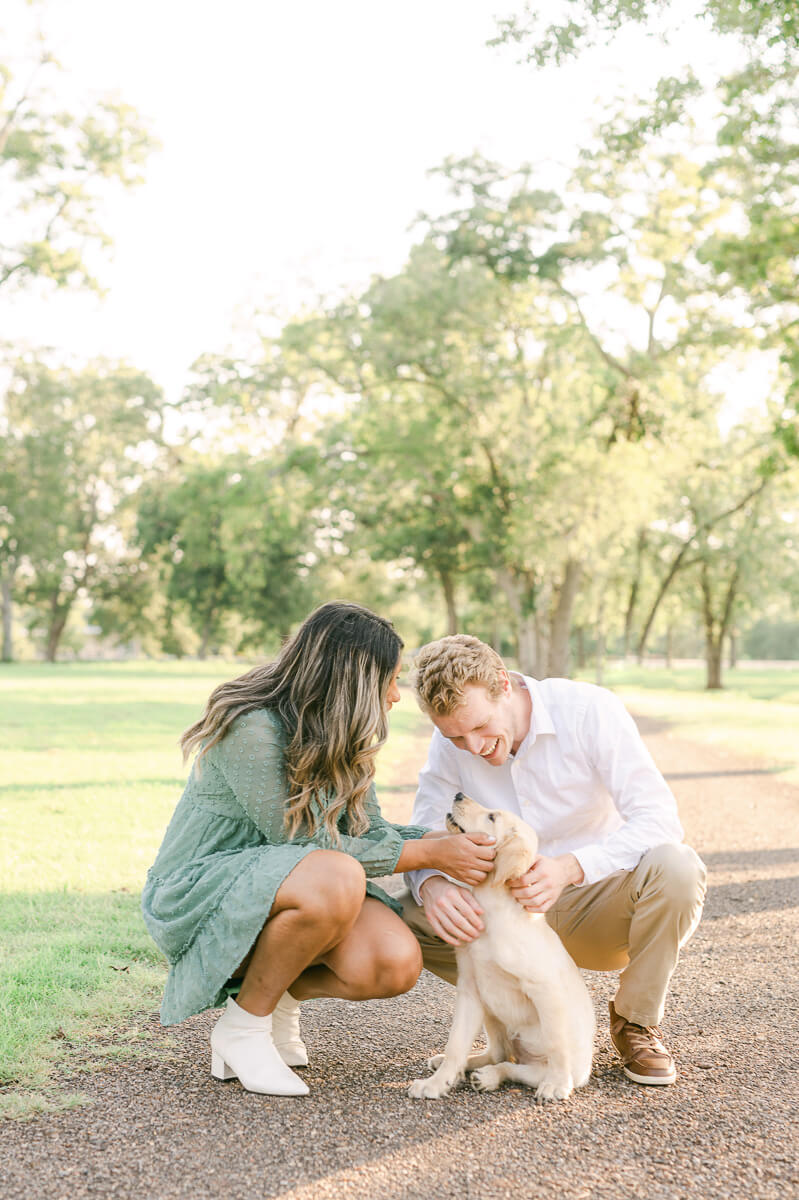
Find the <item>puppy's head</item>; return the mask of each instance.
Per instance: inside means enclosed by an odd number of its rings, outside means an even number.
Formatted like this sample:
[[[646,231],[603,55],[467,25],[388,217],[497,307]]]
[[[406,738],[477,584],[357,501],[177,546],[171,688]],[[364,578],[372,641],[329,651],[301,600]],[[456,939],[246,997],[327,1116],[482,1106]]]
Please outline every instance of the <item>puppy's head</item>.
[[[491,872],[485,883],[498,886],[525,873],[532,864],[537,852],[538,840],[534,831],[519,817],[505,811],[487,809],[460,791],[454,799],[451,812],[446,816],[446,828],[453,833],[486,833],[496,838],[496,854]]]

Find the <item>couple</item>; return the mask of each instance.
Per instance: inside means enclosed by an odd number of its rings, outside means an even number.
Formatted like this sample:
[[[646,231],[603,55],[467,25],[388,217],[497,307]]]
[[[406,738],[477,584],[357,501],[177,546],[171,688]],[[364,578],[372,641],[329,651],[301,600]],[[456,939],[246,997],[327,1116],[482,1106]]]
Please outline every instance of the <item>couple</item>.
[[[420,779],[412,826],[393,825],[381,817],[373,785],[375,756],[388,735],[388,712],[399,697],[402,642],[390,622],[353,603],[331,601],[311,614],[275,660],[214,689],[203,716],[180,739],[185,754],[198,755],[143,892],[143,914],[149,931],[170,962],[161,1019],[168,1026],[211,1007],[226,1006],[211,1034],[213,1076],[238,1079],[249,1091],[280,1095],[305,1095],[309,1089],[292,1068],[308,1064],[299,1026],[299,1002],[319,996],[361,1000],[399,995],[413,987],[423,966],[455,984],[455,947],[480,936],[481,910],[469,887],[485,879],[495,852],[490,836],[442,833],[454,793],[463,790],[491,807],[517,812],[539,833],[539,856],[512,886],[515,899],[531,911],[545,914],[579,967],[623,971],[611,1010],[611,1036],[630,1078],[642,1084],[669,1084],[677,1073],[656,1029],[679,952],[700,921],[705,870],[683,838],[674,800],[621,703],[605,689],[566,680],[538,681],[508,672],[494,650],[470,636],[446,637],[423,648],[416,660],[417,699],[436,727]],[[405,871],[411,889],[402,902],[390,898],[370,879]]]

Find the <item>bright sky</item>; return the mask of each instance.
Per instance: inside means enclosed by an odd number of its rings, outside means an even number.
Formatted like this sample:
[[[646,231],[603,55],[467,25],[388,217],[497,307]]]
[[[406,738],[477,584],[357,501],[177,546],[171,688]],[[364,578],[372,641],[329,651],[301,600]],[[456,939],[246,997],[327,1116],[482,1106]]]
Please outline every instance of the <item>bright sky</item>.
[[[708,65],[716,45],[689,27],[671,50],[636,30],[571,67],[543,72],[516,64],[512,50],[485,47],[495,30],[494,14],[522,8],[505,0],[228,0],[49,0],[39,21],[69,75],[60,83],[65,99],[111,92],[141,110],[163,147],[148,163],[146,185],[109,202],[103,221],[115,244],[98,268],[106,297],[65,294],[1,302],[3,336],[63,348],[80,357],[102,354],[127,359],[150,373],[176,399],[192,361],[203,352],[222,352],[256,310],[276,305],[286,311],[321,293],[355,285],[399,268],[413,238],[408,229],[419,211],[444,206],[442,190],[426,173],[450,154],[482,153],[506,164],[568,162],[595,117],[597,96],[645,91],[658,76],[689,61]],[[5,0],[1,22],[12,44],[30,17],[21,0]]]

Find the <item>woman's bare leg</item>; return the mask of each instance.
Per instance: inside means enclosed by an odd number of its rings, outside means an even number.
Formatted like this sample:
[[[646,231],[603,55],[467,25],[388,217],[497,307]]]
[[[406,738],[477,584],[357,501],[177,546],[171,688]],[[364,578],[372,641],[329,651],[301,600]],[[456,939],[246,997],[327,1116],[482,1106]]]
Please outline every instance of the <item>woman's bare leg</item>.
[[[355,924],[362,910],[365,896],[365,875],[359,863],[349,855],[335,851],[319,850],[307,854],[290,873],[279,888],[268,919],[252,950],[243,963],[244,977],[237,1001],[240,1007],[253,1015],[264,1016],[272,1012],[279,998],[310,964],[317,963],[346,937]]]
[[[379,900],[367,896],[352,928],[342,940],[322,956],[317,964],[309,966],[290,987],[291,994],[299,1001],[322,996],[354,1000],[388,997],[404,993],[412,988],[419,976],[422,966],[421,952],[416,939],[401,919]]]

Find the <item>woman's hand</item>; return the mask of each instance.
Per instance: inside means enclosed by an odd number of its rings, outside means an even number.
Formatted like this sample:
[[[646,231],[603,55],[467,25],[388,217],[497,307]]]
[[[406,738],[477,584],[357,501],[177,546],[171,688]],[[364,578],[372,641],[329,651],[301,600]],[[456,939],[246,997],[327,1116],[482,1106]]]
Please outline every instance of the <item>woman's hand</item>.
[[[467,834],[447,834],[436,839],[429,846],[429,865],[466,884],[475,885],[482,883],[490,872],[495,853],[495,837],[482,833],[471,833]]]

